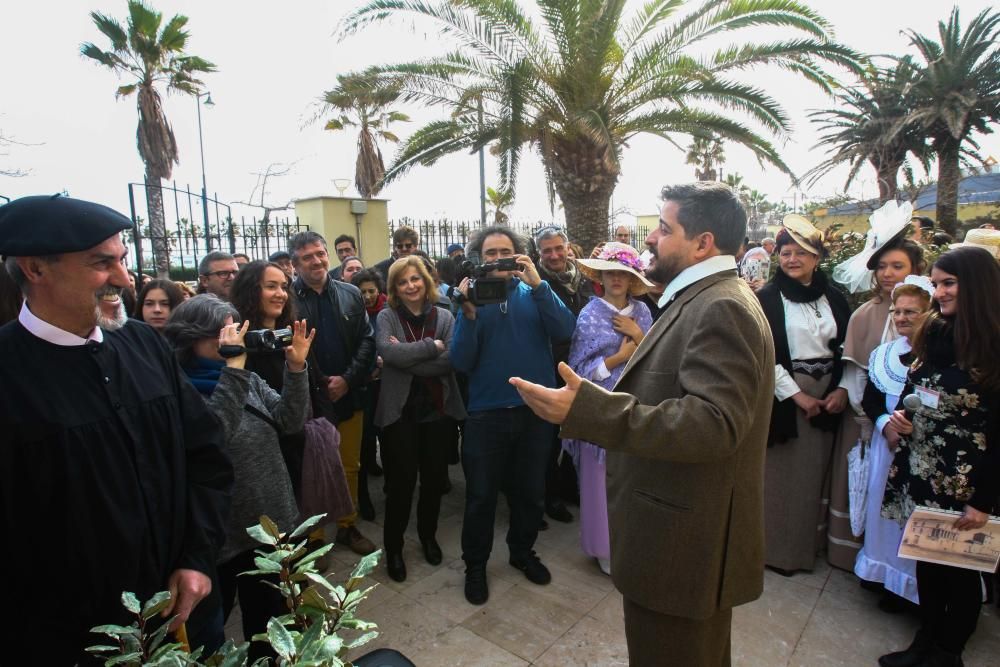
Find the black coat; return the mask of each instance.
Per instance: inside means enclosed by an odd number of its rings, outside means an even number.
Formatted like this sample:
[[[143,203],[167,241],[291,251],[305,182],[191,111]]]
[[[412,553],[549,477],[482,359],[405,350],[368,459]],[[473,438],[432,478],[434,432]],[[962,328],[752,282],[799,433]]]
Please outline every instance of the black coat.
[[[775,347],[775,363],[783,367],[792,374],[792,361],[789,350],[782,299],[777,285],[773,281],[756,292],[771,329]],[[830,382],[822,396],[826,396],[839,386],[843,373],[842,348],[851,314],[850,306],[844,295],[833,282],[828,280],[824,293],[831,307],[837,326],[837,335],[827,343],[834,361]],[[768,444],[772,445],[776,442],[781,443],[797,437],[796,411],[797,407],[791,397],[782,401],[774,400]],[[835,430],[842,415],[830,415],[824,412],[811,419],[811,425],[827,432]]]
[[[375,365],[375,346],[374,333],[360,291],[354,286],[343,282],[328,279],[328,287],[325,292],[332,304],[334,312],[340,314],[337,320],[340,337],[346,347],[346,355],[350,360],[342,375],[350,386],[350,391],[332,406],[335,413],[322,415],[338,422],[349,418],[360,406],[360,389],[367,381]],[[296,296],[297,316],[308,320],[311,325],[320,319],[306,296],[309,288],[300,277],[293,282],[293,290]]]
[[[4,656],[14,664],[31,664],[13,657],[20,647],[32,652],[43,651],[47,665],[72,664],[84,647],[108,639],[88,634],[90,626],[131,621],[120,604],[122,591],[132,591],[142,600],[167,587],[169,574],[180,567],[211,574],[225,535],[233,473],[223,449],[223,428],[181,370],[162,337],[144,323],[131,321],[98,344],[75,347],[59,346],[35,337],[16,320],[0,328],[0,434],[0,528],[6,537],[0,556],[0,571],[5,572],[4,597],[18,608],[0,627]]]

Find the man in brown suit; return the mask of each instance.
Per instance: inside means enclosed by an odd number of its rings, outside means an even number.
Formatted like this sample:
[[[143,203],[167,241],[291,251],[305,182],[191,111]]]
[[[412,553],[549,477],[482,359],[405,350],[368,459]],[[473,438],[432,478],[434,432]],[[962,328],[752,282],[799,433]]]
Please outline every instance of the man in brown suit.
[[[767,322],[754,294],[737,275],[734,256],[745,235],[746,215],[733,190],[719,183],[704,182],[664,188],[660,224],[645,240],[655,258],[646,276],[667,286],[659,305],[667,307],[628,363],[613,393],[582,379],[563,363],[559,368],[567,386],[553,390],[512,377],[527,404],[543,419],[562,425],[562,437],[587,439],[606,448],[612,579],[624,598],[625,622],[631,665],[729,666],[731,607],[757,599],[763,590],[763,504],[764,460],[773,389],[774,347]]]

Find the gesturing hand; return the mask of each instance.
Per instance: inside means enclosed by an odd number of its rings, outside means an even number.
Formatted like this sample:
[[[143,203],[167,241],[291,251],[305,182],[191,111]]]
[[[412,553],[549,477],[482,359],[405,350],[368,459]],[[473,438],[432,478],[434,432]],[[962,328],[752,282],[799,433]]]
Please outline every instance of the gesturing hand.
[[[516,389],[530,409],[541,418],[553,424],[560,424],[564,422],[581,384],[582,380],[566,363],[560,362],[558,370],[565,383],[564,387],[557,389],[548,388],[513,376],[509,381]]]
[[[290,370],[294,372],[300,372],[305,368],[305,364],[310,348],[315,336],[315,328],[308,332],[307,321],[304,319],[293,322],[293,333],[292,344],[285,349],[286,362]]]

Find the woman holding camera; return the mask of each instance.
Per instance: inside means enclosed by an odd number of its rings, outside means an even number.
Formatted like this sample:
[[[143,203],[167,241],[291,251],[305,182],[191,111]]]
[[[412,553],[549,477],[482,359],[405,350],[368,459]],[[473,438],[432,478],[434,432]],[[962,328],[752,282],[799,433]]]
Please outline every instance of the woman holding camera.
[[[896,410],[883,430],[890,448],[895,448],[881,513],[903,526],[913,511],[921,506],[956,511],[955,530],[973,530],[984,527],[1000,496],[1000,360],[995,351],[1000,334],[1000,266],[990,252],[978,247],[959,247],[941,255],[930,270],[934,287],[934,305],[913,340],[914,363],[910,368],[902,395],[916,394],[922,404],[908,420],[904,410]],[[962,666],[961,653],[978,624],[983,588],[980,572],[918,560],[916,570],[921,627],[909,648],[880,657],[882,667],[902,667],[911,665]]]
[[[419,476],[420,490],[417,506],[417,528],[425,559],[433,566],[442,563],[442,552],[435,539],[441,499],[447,479],[448,441],[455,432],[455,420],[464,419],[466,415],[449,356],[454,320],[450,312],[434,305],[438,294],[434,282],[421,257],[409,256],[395,261],[389,268],[387,284],[389,306],[380,312],[377,319],[376,348],[383,361],[381,391],[375,415],[375,423],[381,430],[382,456],[387,495],[384,526],[387,573],[396,581],[406,580],[406,569],[402,554],[404,533],[408,524],[414,490]]]
[[[238,594],[245,638],[265,632],[268,620],[287,611],[281,594],[255,577],[238,577],[239,573],[254,569],[254,550],[258,545],[246,532],[247,527],[257,524],[261,515],[268,515],[284,532],[294,528],[298,512],[290,478],[281,453],[279,436],[301,431],[309,412],[306,360],[315,332],[307,334],[306,321],[293,322],[293,342],[284,351],[285,367],[281,394],[271,389],[261,377],[245,368],[247,357],[243,342],[250,323],[234,324],[240,315],[233,306],[210,294],[202,294],[185,301],[174,310],[164,330],[164,335],[171,344],[182,368],[222,422],[226,438],[225,449],[234,469],[231,512],[224,546],[219,554],[218,577],[224,615],[228,617]]]

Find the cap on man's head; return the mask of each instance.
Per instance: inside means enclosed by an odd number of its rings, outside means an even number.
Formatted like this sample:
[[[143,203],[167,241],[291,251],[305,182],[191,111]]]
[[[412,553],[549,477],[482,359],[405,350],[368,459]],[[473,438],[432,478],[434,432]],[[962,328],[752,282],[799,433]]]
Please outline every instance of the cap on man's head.
[[[452,252],[459,251],[464,251],[464,246],[458,243],[454,243],[447,246],[446,250],[446,254],[450,255]]]
[[[269,255],[268,260],[270,262],[276,262],[286,260],[291,260],[291,254],[287,251],[280,250],[274,252]]]
[[[58,195],[24,196],[0,207],[0,255],[22,257],[41,256],[82,251],[98,245],[110,237],[132,226],[132,220],[108,207],[95,203]]]

